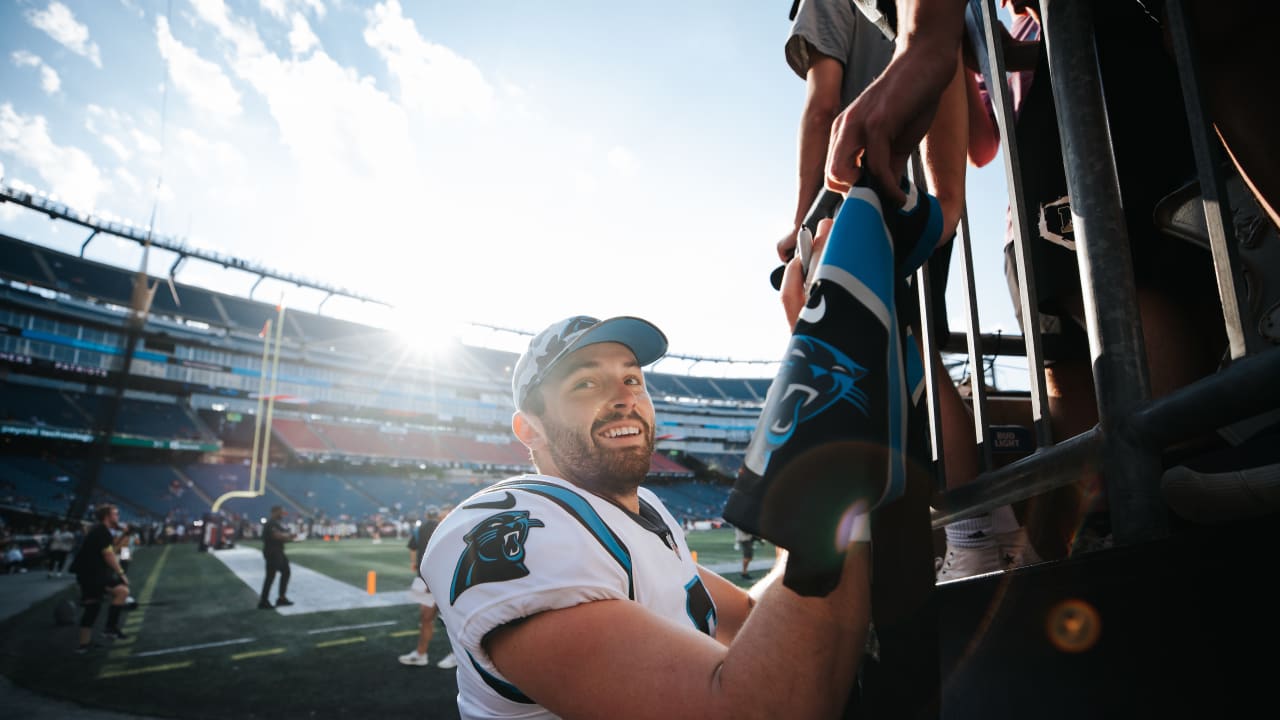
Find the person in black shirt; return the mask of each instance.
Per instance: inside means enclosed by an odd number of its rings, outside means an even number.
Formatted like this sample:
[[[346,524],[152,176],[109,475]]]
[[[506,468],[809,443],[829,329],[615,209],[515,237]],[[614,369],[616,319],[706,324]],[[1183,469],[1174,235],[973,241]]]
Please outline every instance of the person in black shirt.
[[[260,596],[259,609],[270,609],[277,607],[289,606],[295,604],[287,598],[287,587],[291,572],[289,561],[284,551],[284,544],[293,541],[293,535],[285,529],[281,521],[287,512],[282,506],[276,505],[271,508],[271,515],[264,528],[263,535],[263,551],[266,567],[266,575]],[[280,577],[279,591],[277,601],[274,607],[268,600],[270,590],[278,572]]]
[[[125,635],[120,629],[120,616],[129,594],[129,580],[114,550],[112,530],[119,527],[119,512],[117,506],[106,504],[97,508],[95,514],[97,521],[85,537],[71,567],[76,576],[81,592],[82,615],[80,624],[78,653],[86,653],[90,649],[93,629],[100,610],[103,596],[109,593],[111,600],[104,636],[113,639],[125,639]]]
[[[428,506],[423,520],[412,530],[407,547],[411,552],[414,577],[409,594],[420,606],[420,629],[416,648],[408,654],[399,656],[398,660],[402,664],[413,666],[426,666],[429,662],[427,649],[434,632],[434,625],[437,614],[435,599],[420,573],[421,562],[430,538],[439,524],[441,513],[435,506]],[[436,666],[447,669],[457,666],[451,653]]]

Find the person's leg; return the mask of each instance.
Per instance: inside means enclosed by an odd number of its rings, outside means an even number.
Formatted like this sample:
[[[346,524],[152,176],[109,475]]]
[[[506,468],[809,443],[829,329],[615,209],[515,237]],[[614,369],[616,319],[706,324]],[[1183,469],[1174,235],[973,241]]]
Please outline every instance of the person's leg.
[[[124,640],[125,636],[120,627],[120,617],[129,595],[128,586],[122,583],[110,588],[111,604],[108,610],[105,632],[106,636]]]
[[[419,605],[419,632],[416,648],[411,652],[398,657],[398,661],[402,664],[412,666],[427,666],[429,662],[428,653],[428,647],[434,632],[434,622],[437,614],[437,610],[429,593],[420,589],[418,585],[421,581],[417,580],[410,592],[411,596],[415,595]]]
[[[101,608],[101,599],[90,599],[82,598],[82,613],[79,630],[79,646],[81,650],[87,649],[91,643],[93,628]]]
[[[278,560],[278,564],[280,576],[279,591],[277,604],[288,605],[293,603],[287,598],[287,589],[291,573],[290,563],[287,557],[282,555]]]
[[[1210,114],[1231,159],[1273,223],[1280,227],[1280,165],[1275,161],[1280,155],[1280,136],[1274,131],[1280,119],[1280,103],[1275,92],[1273,34],[1280,25],[1280,7],[1277,3],[1252,0],[1193,0],[1188,6],[1189,26],[1197,44],[1202,91],[1205,95]]]
[[[946,547],[937,570],[937,580],[956,579],[979,573],[1009,569],[1038,559],[1033,550],[1029,550],[1026,536],[1010,506],[1006,505],[980,516],[950,523],[945,527]],[[953,489],[971,482],[979,473],[978,451],[973,417],[946,369],[939,352],[935,350],[932,359],[935,384],[938,393],[943,449],[943,465],[947,489]]]
[[[434,630],[434,623],[437,612],[436,608],[425,605],[420,605],[420,625],[417,648],[417,652],[425,658],[428,652],[428,646],[433,636]]]
[[[263,585],[261,590],[259,608],[270,608],[269,594],[277,573],[277,567],[271,556],[265,557],[266,573]]]
[[[1152,398],[1161,397],[1215,371],[1224,345],[1220,309],[1207,302],[1181,297],[1174,291],[1151,287],[1139,287],[1138,300]],[[1082,534],[1092,520],[1106,517],[1105,483],[1097,473],[1081,476],[1078,483],[1060,488],[1033,499],[1029,504],[1033,542],[1042,556],[1051,559],[1063,558],[1086,539]],[[1045,369],[1052,432],[1056,443],[1093,428],[1099,422],[1091,365],[1087,359],[1073,356]],[[1083,327],[1083,302],[1078,296],[1065,303],[1070,315]],[[1105,522],[1095,531],[1105,535]]]

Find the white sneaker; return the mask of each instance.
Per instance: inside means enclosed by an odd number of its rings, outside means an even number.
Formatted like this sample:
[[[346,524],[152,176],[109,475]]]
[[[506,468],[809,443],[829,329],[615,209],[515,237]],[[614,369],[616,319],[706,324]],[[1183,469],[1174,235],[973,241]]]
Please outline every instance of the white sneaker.
[[[450,653],[435,666],[438,668],[447,669],[457,668],[457,661],[453,653]]]
[[[1234,520],[1258,517],[1276,511],[1280,506],[1280,463],[1224,472],[1198,472],[1185,466],[1176,466],[1165,472],[1162,479],[1162,490],[1165,500],[1173,511],[1185,519],[1202,524],[1223,524]]]
[[[399,663],[410,666],[427,666],[429,663],[428,655],[419,653],[415,650],[407,654],[398,657]]]
[[[979,547],[953,547],[948,542],[946,559],[935,559],[936,581],[943,582],[988,573],[1009,570],[1020,566],[1044,562],[1031,545],[1024,528],[1006,533],[995,534],[985,539]]]

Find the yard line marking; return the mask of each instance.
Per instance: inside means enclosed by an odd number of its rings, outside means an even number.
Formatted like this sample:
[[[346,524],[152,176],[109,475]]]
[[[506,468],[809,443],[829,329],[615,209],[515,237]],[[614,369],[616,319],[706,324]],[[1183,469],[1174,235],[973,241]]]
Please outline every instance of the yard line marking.
[[[307,634],[318,634],[355,629],[362,629],[392,625],[398,624],[398,621],[386,621],[380,622],[352,625],[339,626],[309,630]]]
[[[420,634],[420,630],[415,629],[411,630],[405,630],[393,632],[388,634],[388,636],[394,638],[411,636],[415,636]]]
[[[350,644],[364,642],[367,639],[363,636],[357,636],[359,637],[354,637],[328,641],[316,644],[315,647],[322,648]]]
[[[173,546],[171,545],[166,545],[155,565],[151,571],[138,598],[139,605],[144,605],[150,602],[155,590],[161,571],[170,552]]]
[[[236,661],[250,658],[273,655],[281,654],[285,652],[285,648],[281,647],[235,654],[231,655],[231,660]]]
[[[247,643],[255,641],[255,638],[239,638],[239,639],[194,645],[185,646],[167,649],[150,651],[134,654],[135,658],[170,654],[202,649]]]
[[[108,658],[115,660],[128,658],[130,654],[129,649],[125,649],[111,650],[108,654]]]
[[[186,668],[193,665],[193,661],[187,661],[183,662],[129,669],[104,668],[98,675],[98,679],[106,679],[110,678],[173,670]]]

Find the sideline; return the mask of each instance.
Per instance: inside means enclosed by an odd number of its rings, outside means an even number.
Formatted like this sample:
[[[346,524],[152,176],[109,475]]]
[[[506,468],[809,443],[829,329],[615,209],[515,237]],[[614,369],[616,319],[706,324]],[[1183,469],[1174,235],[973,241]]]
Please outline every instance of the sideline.
[[[367,592],[292,562],[288,594],[294,605],[273,610],[282,615],[293,615],[329,611],[389,607],[405,605],[417,605],[406,590],[379,593],[371,596]],[[209,551],[251,589],[255,598],[259,595],[265,572],[261,550],[245,547],[236,548]]]

